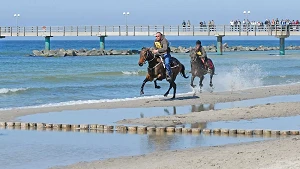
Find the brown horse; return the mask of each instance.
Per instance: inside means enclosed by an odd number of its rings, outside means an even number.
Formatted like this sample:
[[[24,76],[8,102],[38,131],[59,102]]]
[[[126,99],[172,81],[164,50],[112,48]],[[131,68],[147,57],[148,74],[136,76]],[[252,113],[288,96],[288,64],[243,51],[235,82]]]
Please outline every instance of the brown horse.
[[[154,56],[154,55],[150,50],[149,48],[143,48],[140,53],[140,57],[138,63],[139,66],[143,66],[147,61],[148,63],[148,72],[145,79],[142,84],[140,94],[144,94],[144,85],[149,81],[153,81],[154,79],[154,84],[156,89],[160,89],[160,86],[157,85],[157,80],[161,81],[166,78],[166,70],[163,63],[161,58],[159,57]],[[171,60],[172,75],[171,79],[173,80],[168,81],[170,84],[169,88],[165,94],[163,96],[167,97],[172,87],[174,90],[172,99],[173,98],[175,98],[176,92],[176,85],[175,81],[178,74],[181,73],[181,74],[184,78],[188,78],[185,74],[185,66],[179,62],[176,58],[172,57]]]
[[[214,67],[210,70],[205,69],[205,66],[200,57],[198,56],[197,55],[195,50],[191,50],[190,54],[191,62],[191,73],[192,75],[191,80],[191,84],[190,84],[194,89],[195,85],[194,86],[193,82],[196,76],[200,78],[199,87],[200,85],[200,92],[202,89],[203,85],[204,75],[209,74],[210,74],[210,87],[213,87],[212,79],[215,74],[215,68],[212,61],[209,59],[208,59],[211,63],[213,66]]]

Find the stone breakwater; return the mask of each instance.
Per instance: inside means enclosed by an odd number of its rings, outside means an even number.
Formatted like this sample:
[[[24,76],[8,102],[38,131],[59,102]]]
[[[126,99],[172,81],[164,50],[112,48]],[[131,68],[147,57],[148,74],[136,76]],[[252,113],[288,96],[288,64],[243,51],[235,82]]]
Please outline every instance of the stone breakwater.
[[[113,49],[109,50],[105,50],[95,49],[95,48],[91,50],[83,49],[78,50],[72,49],[67,49],[69,50],[62,49],[46,51],[42,50],[41,51],[37,50],[33,50],[33,54],[29,55],[32,56],[36,56],[55,57],[76,56],[93,56],[114,55],[135,55],[140,53],[140,50],[115,50]],[[223,51],[227,52],[242,51],[264,51],[279,50],[279,47],[266,47],[264,46],[254,47],[234,46],[230,47],[226,42],[223,46]],[[179,46],[180,47],[170,47],[171,49],[171,53],[188,53],[191,51],[192,47],[187,48]],[[217,52],[217,48],[214,44],[209,46],[203,46],[206,51],[206,52],[211,53]],[[300,50],[300,46],[289,46],[285,48],[287,49],[285,50]]]

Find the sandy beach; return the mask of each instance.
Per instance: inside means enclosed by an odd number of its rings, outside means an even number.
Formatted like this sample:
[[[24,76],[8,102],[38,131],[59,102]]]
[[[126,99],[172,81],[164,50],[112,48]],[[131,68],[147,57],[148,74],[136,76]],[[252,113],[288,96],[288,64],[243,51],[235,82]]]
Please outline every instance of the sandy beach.
[[[18,109],[4,110],[0,111],[0,121],[12,121],[21,116],[22,116],[40,113],[59,112],[65,110],[73,110],[96,109],[100,109],[123,108],[146,107],[152,107],[175,106],[179,106],[199,104],[212,104],[224,102],[228,102],[259,98],[271,96],[288,95],[293,95],[300,94],[300,84],[290,84],[292,85],[272,86],[237,91],[227,92],[216,92],[212,93],[208,92],[198,93],[194,96],[191,94],[181,95],[177,95],[177,99],[170,99],[171,95],[167,98],[163,97],[147,99],[140,99],[127,101],[107,102],[74,105],[58,106],[48,107],[28,108]],[[260,117],[267,117],[274,113],[271,110],[270,113],[264,112]],[[232,120],[241,119],[234,116],[231,116],[226,119],[228,120]],[[249,114],[248,118],[254,118],[258,116]],[[282,112],[281,114],[283,115],[286,113]],[[221,119],[222,117],[218,118]]]
[[[292,169],[300,167],[300,156],[299,158],[300,149],[296,148],[296,147],[300,146],[300,137],[293,137],[291,138],[279,139],[260,142],[247,143],[243,144],[212,147],[199,148],[177,151],[157,152],[152,154],[133,157],[126,157],[101,161],[97,161],[89,163],[85,162],[78,163],[73,165],[61,168],[68,169],[104,168],[107,169],[142,169],[180,169],[184,168],[191,169],[197,168],[214,169],[218,168],[219,169],[261,169]],[[61,169],[57,167],[54,169]]]
[[[300,146],[300,137],[294,136],[266,141],[210,147],[203,147],[183,150],[160,152],[139,156],[115,158],[102,161],[86,162],[82,162],[68,166],[55,168],[77,169],[92,168],[128,168],[132,169],[143,168],[155,169],[166,168],[174,169],[185,168],[229,168],[233,169],[246,168],[300,168],[300,163],[299,156],[300,150],[295,147]],[[214,93],[204,92],[195,96],[189,95],[182,95],[173,100],[166,98],[141,99],[132,101],[110,102],[67,106],[35,108],[7,110],[0,112],[0,120],[3,121],[13,120],[18,117],[31,114],[51,112],[55,111],[91,109],[112,108],[141,107],[175,106],[199,104],[210,104],[259,98],[282,95],[293,95],[300,94],[300,84],[295,84],[284,86],[271,86],[232,92],[218,92]],[[300,115],[300,102],[283,103],[265,104],[243,108],[235,108],[197,112],[181,115],[176,115],[138,119],[126,119],[118,122],[120,123],[163,126],[172,125],[179,123],[192,123],[199,122],[235,120],[285,116]]]

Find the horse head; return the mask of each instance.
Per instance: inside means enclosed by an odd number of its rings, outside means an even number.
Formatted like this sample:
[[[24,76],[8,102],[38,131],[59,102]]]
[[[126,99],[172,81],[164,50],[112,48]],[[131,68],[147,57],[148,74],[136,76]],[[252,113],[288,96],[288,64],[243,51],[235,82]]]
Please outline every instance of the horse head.
[[[195,50],[191,50],[190,54],[191,62],[197,62],[197,58],[198,60],[199,58],[197,55]]]
[[[149,48],[144,48],[144,46],[140,52],[140,57],[138,63],[139,66],[144,66],[142,65],[146,63],[145,62],[150,60],[154,58],[154,56],[150,50]]]

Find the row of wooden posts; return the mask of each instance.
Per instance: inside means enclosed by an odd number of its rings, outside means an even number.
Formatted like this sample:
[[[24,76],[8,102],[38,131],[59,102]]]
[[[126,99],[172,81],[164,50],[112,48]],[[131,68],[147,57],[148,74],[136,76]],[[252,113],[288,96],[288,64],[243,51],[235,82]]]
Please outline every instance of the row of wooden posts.
[[[212,129],[204,128],[206,129],[196,128],[174,127],[162,127],[140,126],[130,126],[120,125],[114,126],[110,125],[92,124],[63,124],[41,123],[15,122],[0,122],[0,128],[27,129],[53,129],[66,131],[79,130],[109,131],[130,132],[140,132],[145,133],[149,132],[164,133],[187,133],[202,134],[200,133],[207,134],[218,134],[237,135],[235,134],[244,135],[286,135],[284,136],[291,135],[300,135],[300,130],[281,130],[259,129],[236,129],[218,128]]]

